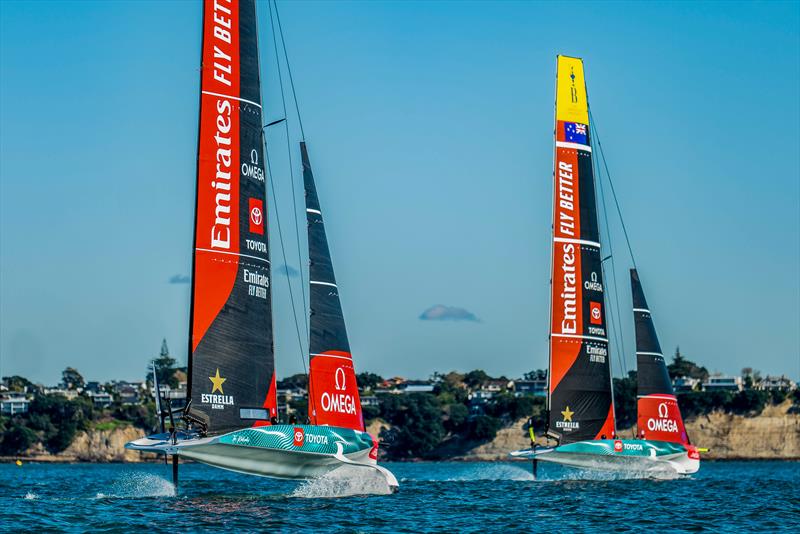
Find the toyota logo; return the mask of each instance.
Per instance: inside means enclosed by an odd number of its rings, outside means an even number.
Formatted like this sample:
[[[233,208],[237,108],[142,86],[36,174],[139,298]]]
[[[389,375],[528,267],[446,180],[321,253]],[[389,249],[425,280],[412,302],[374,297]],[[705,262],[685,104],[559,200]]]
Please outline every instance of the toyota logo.
[[[669,414],[668,411],[668,407],[667,403],[660,403],[658,407],[658,413],[660,418],[668,418]]]
[[[260,225],[262,222],[263,216],[262,212],[260,208],[256,206],[252,208],[250,215],[251,221],[256,225]]]
[[[591,310],[591,314],[594,319],[599,320],[601,316],[601,312],[599,307],[596,307]]]
[[[336,369],[335,378],[335,389],[339,391],[345,390],[346,384],[346,377],[344,369],[340,367]]]

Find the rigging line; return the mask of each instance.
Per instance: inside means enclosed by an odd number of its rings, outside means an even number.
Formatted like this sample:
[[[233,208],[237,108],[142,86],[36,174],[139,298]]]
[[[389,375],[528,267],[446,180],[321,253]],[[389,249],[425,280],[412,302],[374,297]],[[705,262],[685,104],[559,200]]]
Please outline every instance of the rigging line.
[[[595,158],[591,158],[597,178],[596,182],[599,186],[600,196],[603,208],[603,214],[606,231],[606,235],[610,251],[611,277],[613,279],[616,314],[616,319],[613,321],[617,324],[619,331],[619,338],[615,337],[618,344],[617,350],[617,354],[623,376],[627,378],[627,369],[625,361],[627,353],[625,346],[625,338],[622,332],[622,315],[620,310],[619,297],[619,290],[614,259],[611,228],[608,219],[608,210],[606,204],[602,176],[597,165]],[[592,123],[590,127],[593,132],[592,139],[597,139],[596,127]]]
[[[306,335],[310,335],[309,330],[309,311],[306,302],[306,298],[304,272],[301,252],[300,237],[298,221],[297,198],[295,184],[294,169],[290,139],[288,121],[284,121],[286,137],[287,151],[289,163],[295,231],[297,249],[298,261],[303,307],[303,314]],[[283,117],[287,117],[285,94],[281,68],[279,58],[275,27],[272,9],[274,3],[277,12],[277,6],[274,1],[267,3],[270,7],[270,19],[272,31],[272,38],[275,51],[276,64],[280,87],[283,112]]]
[[[295,300],[293,294],[286,257],[285,248],[280,220],[278,205],[279,205],[276,193],[269,155],[269,151],[266,142],[264,142],[266,164],[267,164],[268,179],[272,193],[272,197],[274,201],[278,234],[284,266],[284,270],[289,290],[291,304],[300,353],[303,366],[304,374],[308,375],[305,353],[303,346],[299,323],[297,319]],[[265,135],[262,129],[262,140]]]
[[[613,197],[620,221],[634,268],[637,268],[631,245],[618,200],[613,183],[599,138],[597,136],[597,144],[611,189]],[[588,110],[590,121],[592,124],[596,133],[597,131],[596,122],[592,116],[590,108]]]
[[[289,79],[292,92],[293,100],[295,105],[299,126],[301,133],[302,140],[305,141],[304,129],[300,113],[298,100],[296,94],[295,87],[291,70],[283,32],[276,0],[273,0],[275,11],[275,15],[278,27],[278,32],[279,32]]]

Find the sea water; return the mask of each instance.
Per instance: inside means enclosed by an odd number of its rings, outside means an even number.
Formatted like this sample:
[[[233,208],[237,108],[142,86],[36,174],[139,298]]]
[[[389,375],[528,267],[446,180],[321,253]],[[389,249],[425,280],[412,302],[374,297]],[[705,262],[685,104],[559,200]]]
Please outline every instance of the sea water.
[[[384,464],[400,479],[400,492],[391,495],[381,477],[364,476],[364,468],[345,469],[316,481],[292,482],[241,475],[193,463],[180,465],[180,487],[176,493],[170,481],[171,469],[163,464],[42,464],[0,464],[0,532],[18,532],[24,530],[118,532],[144,528],[151,532],[226,531],[405,532],[434,531],[438,532],[593,531],[612,529],[619,531],[798,531],[800,520],[800,462],[704,462],[698,474],[660,479],[643,478],[643,474],[613,474],[540,464],[538,479],[534,480],[528,463],[406,463]]]

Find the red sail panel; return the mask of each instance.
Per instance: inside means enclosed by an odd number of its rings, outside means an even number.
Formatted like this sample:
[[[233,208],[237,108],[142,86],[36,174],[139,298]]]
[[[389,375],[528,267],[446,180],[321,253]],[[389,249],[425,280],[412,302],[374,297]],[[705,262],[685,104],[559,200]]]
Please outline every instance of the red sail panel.
[[[604,301],[600,248],[589,129],[588,108],[582,60],[559,56],[557,70],[556,118],[554,171],[553,242],[551,273],[551,310],[549,408],[548,433],[563,443],[612,437],[615,431]]]
[[[274,386],[274,366],[267,224],[261,102],[254,0],[207,0],[204,5],[196,206],[189,370],[189,393],[191,402],[187,417],[212,434],[266,422],[277,413],[277,399]]]
[[[649,440],[681,443],[688,446],[689,441],[675,395],[657,394],[644,396],[639,396],[637,405],[638,411],[637,426],[640,438]]]
[[[328,425],[359,430],[364,430],[362,413],[356,378],[350,353],[335,351],[328,351],[314,355],[311,359],[309,377],[309,410],[312,424],[323,425]]]

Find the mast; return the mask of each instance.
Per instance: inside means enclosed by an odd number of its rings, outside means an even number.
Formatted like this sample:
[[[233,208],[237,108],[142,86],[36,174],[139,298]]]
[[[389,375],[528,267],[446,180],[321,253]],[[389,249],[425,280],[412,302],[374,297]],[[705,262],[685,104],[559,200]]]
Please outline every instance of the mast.
[[[612,437],[615,428],[611,387],[610,363],[606,327],[598,222],[590,141],[588,109],[582,59],[558,56],[557,63],[553,215],[553,244],[551,260],[551,306],[548,434],[563,443]]]
[[[184,417],[205,432],[215,434],[253,425],[266,424],[277,412],[274,365],[269,256],[263,144],[261,134],[262,120],[255,0],[206,0],[204,4],[197,186],[194,238],[188,393],[190,403]]]
[[[689,443],[680,412],[654,325],[651,312],[646,301],[637,270],[632,268],[630,272],[636,339],[637,373],[638,390],[637,397],[637,420],[638,436],[647,439],[683,443]]]
[[[305,142],[300,142],[301,148],[308,231],[309,258],[310,316],[309,414],[312,424],[344,427],[363,431],[364,427],[358,390],[346,328],[344,320],[318,196]]]

